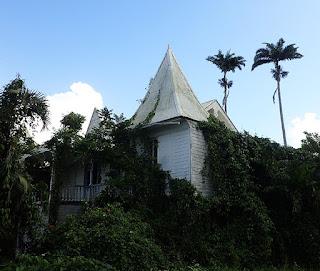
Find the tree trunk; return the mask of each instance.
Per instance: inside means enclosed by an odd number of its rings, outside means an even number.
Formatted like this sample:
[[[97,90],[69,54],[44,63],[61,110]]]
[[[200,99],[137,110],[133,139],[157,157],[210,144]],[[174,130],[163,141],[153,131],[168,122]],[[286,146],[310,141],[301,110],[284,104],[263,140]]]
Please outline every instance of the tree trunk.
[[[277,83],[278,92],[279,106],[280,115],[282,130],[284,146],[287,146],[286,134],[285,129],[283,114],[281,98],[280,85],[280,78],[278,78]]]
[[[224,100],[223,98],[224,104],[224,108],[226,115],[227,113],[227,93],[228,89],[226,75],[226,71],[224,74]]]

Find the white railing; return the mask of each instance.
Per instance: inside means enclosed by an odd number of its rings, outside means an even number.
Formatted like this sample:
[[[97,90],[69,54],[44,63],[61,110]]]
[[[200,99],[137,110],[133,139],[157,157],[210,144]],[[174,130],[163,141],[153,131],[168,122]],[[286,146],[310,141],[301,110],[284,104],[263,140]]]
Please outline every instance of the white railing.
[[[107,184],[93,184],[95,185],[83,186],[66,186],[61,189],[61,201],[68,202],[74,202],[89,201],[94,199],[105,189],[106,185]]]

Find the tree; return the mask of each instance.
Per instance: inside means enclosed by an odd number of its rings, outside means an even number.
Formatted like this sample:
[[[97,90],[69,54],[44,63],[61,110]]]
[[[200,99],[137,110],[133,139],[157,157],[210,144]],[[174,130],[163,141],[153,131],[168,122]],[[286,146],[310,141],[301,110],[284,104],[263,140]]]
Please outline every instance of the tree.
[[[27,128],[29,127],[33,128],[41,121],[44,129],[48,123],[49,117],[47,102],[44,96],[40,93],[27,88],[24,81],[18,76],[4,87],[0,94],[0,213],[0,255],[2,254],[1,249],[4,245],[5,251],[7,257],[13,257],[15,254],[17,239],[19,230],[30,220],[27,213],[30,201],[28,197],[30,188],[30,178],[26,172],[24,165],[24,155],[30,153],[30,151],[35,145],[32,140],[28,135]]]
[[[223,74],[223,78],[219,79],[218,82],[223,89],[224,87],[224,93],[223,104],[225,112],[227,113],[227,101],[229,94],[229,90],[232,86],[233,85],[233,81],[227,79],[227,73],[231,71],[234,73],[237,67],[240,71],[242,68],[242,66],[245,66],[245,59],[241,56],[235,56],[235,54],[228,51],[225,55],[219,50],[218,54],[213,56],[208,56],[206,60],[211,62],[219,68]]]
[[[61,123],[65,128],[72,129],[78,131],[80,131],[82,127],[83,122],[85,121],[85,117],[80,114],[72,112],[66,115],[62,118]]]
[[[320,134],[315,133],[311,133],[305,132],[306,138],[302,140],[302,143],[301,148],[309,153],[310,153],[319,160],[320,160]]]
[[[284,46],[285,41],[281,37],[276,44],[270,43],[264,43],[266,48],[261,48],[257,50],[254,58],[254,62],[252,66],[252,70],[261,65],[269,63],[273,63],[275,68],[270,70],[272,74],[277,83],[277,87],[274,93],[273,98],[274,102],[276,93],[278,93],[279,107],[283,138],[284,146],[287,146],[286,134],[285,129],[283,114],[282,104],[281,100],[280,83],[281,79],[286,77],[288,74],[288,72],[283,70],[279,62],[285,60],[290,60],[302,58],[304,56],[298,52],[298,47],[295,47],[295,44],[291,44],[286,46]]]
[[[81,154],[76,150],[79,144],[83,138],[79,133],[81,131],[82,125],[85,120],[85,117],[77,113],[72,112],[62,117],[64,118],[60,121],[62,126],[58,131],[56,131],[51,139],[45,143],[46,147],[50,149],[52,154],[52,187],[50,200],[49,205],[49,224],[55,224],[57,220],[58,208],[60,201],[60,191],[64,174],[68,168],[76,161],[80,159]]]

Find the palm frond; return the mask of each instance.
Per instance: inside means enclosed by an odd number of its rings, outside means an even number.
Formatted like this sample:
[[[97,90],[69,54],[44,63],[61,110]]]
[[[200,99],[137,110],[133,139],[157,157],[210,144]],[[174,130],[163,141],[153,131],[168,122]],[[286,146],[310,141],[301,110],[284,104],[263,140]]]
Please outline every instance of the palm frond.
[[[261,48],[257,50],[256,53],[255,57],[254,58],[254,62],[262,58],[271,58],[270,55],[270,51],[264,48]]]
[[[272,72],[273,77],[276,81],[280,80],[282,78],[286,78],[288,76],[289,72],[287,71],[282,70],[282,68],[279,64],[278,66],[279,67],[275,69],[271,69],[271,74]]]
[[[283,48],[283,46],[285,42],[283,38],[280,38],[276,44],[277,49],[282,50]]]
[[[287,60],[298,59],[303,57],[303,55],[297,52],[298,48],[299,47],[295,47],[295,44],[290,44],[284,48],[280,57],[280,60]]]
[[[288,76],[289,72],[287,71],[282,71],[281,73],[281,77],[284,78],[286,78]]]
[[[237,68],[241,70],[245,65],[246,60],[241,56],[235,56],[235,54],[230,52],[230,50],[225,53],[227,54],[223,54],[220,49],[217,54],[213,56],[207,56],[206,60],[211,62],[217,66],[221,71],[222,72],[228,72],[230,71],[234,72]]]
[[[264,64],[274,62],[277,66],[279,61],[297,59],[303,57],[303,55],[297,52],[298,47],[295,47],[295,44],[291,44],[284,47],[285,42],[284,39],[280,38],[275,44],[271,43],[262,43],[265,44],[265,48],[261,48],[256,51],[256,54],[254,58],[254,63],[252,66],[252,70],[258,66]],[[283,78],[287,75],[283,74],[284,77],[281,78]]]
[[[49,123],[49,112],[46,97],[42,94],[40,92],[27,89],[26,88],[23,92],[23,99],[22,101],[25,108],[25,112],[26,116],[27,117],[33,121],[35,121],[38,117],[42,122],[43,126],[42,129],[46,128]]]
[[[223,88],[227,87],[228,89],[232,87],[233,83],[233,81],[231,80],[229,80],[222,78],[218,80],[219,85]]]
[[[224,78],[218,80],[218,83],[223,89],[226,85]]]
[[[255,59],[254,63],[253,64],[251,69],[252,71],[257,67],[261,65],[273,62],[274,61],[270,58],[261,58],[259,59]]]
[[[276,46],[274,44],[270,43],[262,43],[266,45],[266,49],[270,52],[270,51],[274,51],[276,48]]]

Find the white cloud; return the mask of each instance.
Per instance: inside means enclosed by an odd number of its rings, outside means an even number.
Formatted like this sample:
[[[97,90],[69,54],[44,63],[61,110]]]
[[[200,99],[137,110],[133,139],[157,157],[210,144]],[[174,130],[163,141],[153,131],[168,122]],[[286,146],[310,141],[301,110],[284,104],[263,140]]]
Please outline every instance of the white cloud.
[[[69,91],[58,93],[47,97],[50,113],[50,122],[49,129],[44,131],[36,131],[33,133],[36,142],[41,143],[49,139],[52,135],[52,133],[60,127],[60,121],[64,115],[73,112],[81,114],[87,117],[83,126],[82,132],[85,132],[88,126],[94,107],[99,108],[103,108],[103,102],[102,95],[91,86],[89,84],[81,82],[75,82],[71,84]]]
[[[307,131],[307,132],[316,133],[320,133],[320,117],[319,115],[318,117],[316,113],[305,113],[303,117],[302,118],[298,117],[295,118],[291,121],[288,133],[289,144],[294,147],[300,147],[301,145],[301,140],[305,138],[304,132]]]

